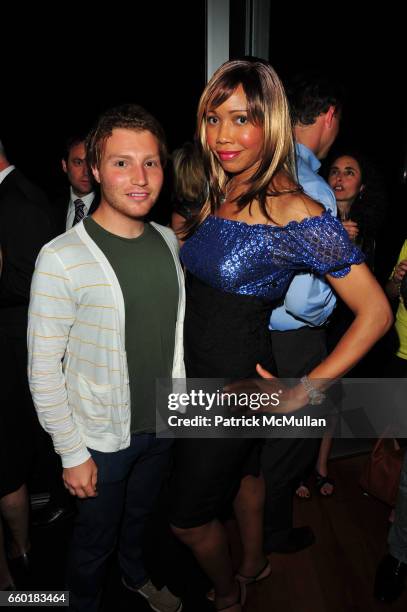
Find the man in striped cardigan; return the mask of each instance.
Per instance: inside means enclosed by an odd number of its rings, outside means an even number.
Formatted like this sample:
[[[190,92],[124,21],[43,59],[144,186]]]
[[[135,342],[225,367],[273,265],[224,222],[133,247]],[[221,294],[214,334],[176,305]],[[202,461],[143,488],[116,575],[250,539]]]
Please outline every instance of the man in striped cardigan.
[[[181,610],[182,602],[165,587],[159,591],[154,587],[143,565],[142,538],[146,521],[161,485],[169,461],[170,441],[155,437],[155,380],[160,377],[184,378],[182,339],[184,304],[183,274],[178,260],[176,238],[170,229],[143,221],[157,199],[162,185],[166,148],[162,128],[149,113],[136,105],[125,105],[105,112],[87,139],[89,164],[101,189],[101,202],[96,212],[45,246],[39,255],[32,283],[28,330],[30,387],[41,424],[52,437],[55,449],[62,457],[64,486],[77,498],[78,511],[68,567],[68,583],[73,610],[98,611],[107,558],[117,542],[123,585],[144,596],[154,610],[169,612]]]

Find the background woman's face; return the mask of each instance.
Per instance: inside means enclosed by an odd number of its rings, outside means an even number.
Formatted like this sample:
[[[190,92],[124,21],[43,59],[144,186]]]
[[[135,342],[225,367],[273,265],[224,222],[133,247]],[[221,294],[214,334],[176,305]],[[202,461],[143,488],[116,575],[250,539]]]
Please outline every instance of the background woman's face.
[[[217,108],[209,107],[206,116],[206,129],[208,145],[221,164],[226,173],[241,174],[248,177],[256,170],[261,160],[263,148],[263,130],[262,126],[254,124],[248,119],[247,104],[247,99],[242,86],[239,85],[229,98]]]
[[[341,156],[334,161],[329,170],[328,181],[335,194],[336,199],[338,202],[345,201],[353,202],[363,189],[361,169],[356,159],[350,156]]]

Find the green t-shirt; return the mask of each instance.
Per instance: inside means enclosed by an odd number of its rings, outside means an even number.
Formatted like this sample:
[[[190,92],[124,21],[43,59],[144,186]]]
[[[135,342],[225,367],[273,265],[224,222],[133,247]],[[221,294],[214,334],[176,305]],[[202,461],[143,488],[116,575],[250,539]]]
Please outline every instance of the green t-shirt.
[[[131,414],[131,433],[151,432],[155,431],[155,398],[156,378],[170,378],[172,373],[179,288],[175,264],[169,248],[158,231],[149,224],[145,224],[143,235],[133,239],[124,238],[110,233],[95,222],[91,217],[87,217],[84,222],[85,229],[107,258],[117,276],[124,298],[126,322],[125,327],[125,343],[129,373]]]

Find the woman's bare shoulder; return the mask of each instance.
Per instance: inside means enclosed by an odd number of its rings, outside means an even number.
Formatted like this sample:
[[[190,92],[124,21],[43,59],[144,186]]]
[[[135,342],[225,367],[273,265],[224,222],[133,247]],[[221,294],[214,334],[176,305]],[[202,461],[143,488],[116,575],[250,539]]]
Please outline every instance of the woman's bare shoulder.
[[[323,206],[303,193],[291,193],[278,196],[279,197],[270,198],[270,212],[273,219],[278,225],[285,225],[292,221],[300,222],[307,218],[315,216],[320,216],[325,209]]]

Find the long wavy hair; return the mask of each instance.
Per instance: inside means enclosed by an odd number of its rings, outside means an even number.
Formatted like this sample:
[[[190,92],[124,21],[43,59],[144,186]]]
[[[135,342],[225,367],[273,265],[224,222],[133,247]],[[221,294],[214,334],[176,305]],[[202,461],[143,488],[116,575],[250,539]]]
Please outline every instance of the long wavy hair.
[[[181,202],[185,201],[202,203],[206,198],[206,180],[200,148],[196,143],[186,142],[183,146],[173,151],[171,157],[173,164],[173,181],[174,185],[173,190],[176,201]]]
[[[328,181],[330,169],[338,159],[344,156],[354,158],[360,169],[363,188],[352,203],[350,211],[350,219],[362,224],[362,228],[375,238],[380,229],[386,215],[388,203],[388,198],[385,187],[383,177],[376,164],[363,152],[349,147],[339,151],[337,149],[324,164],[324,175]]]
[[[247,181],[247,190],[235,202],[240,210],[257,200],[265,217],[271,220],[266,203],[267,197],[293,192],[302,191],[297,182],[293,134],[288,104],[282,83],[274,70],[267,61],[256,59],[244,59],[227,61],[216,71],[207,85],[200,99],[197,117],[197,139],[201,143],[203,160],[208,183],[208,197],[197,218],[186,229],[188,235],[209,215],[214,213],[221,204],[229,177],[224,171],[220,163],[207,144],[207,115],[209,108],[214,109],[224,103],[241,84],[246,96],[248,117],[251,122],[263,127],[263,149],[258,169]],[[286,175],[288,188],[283,190],[275,188],[275,175],[282,171]]]
[[[352,203],[350,210],[350,219],[358,223],[360,232],[358,237],[359,245],[366,257],[367,262],[373,270],[374,266],[374,258],[375,242],[386,217],[388,206],[388,197],[383,177],[375,162],[359,150],[349,147],[342,150],[336,150],[324,163],[323,175],[328,182],[330,169],[338,159],[345,156],[353,158],[359,166],[361,174],[361,183],[363,187]]]

